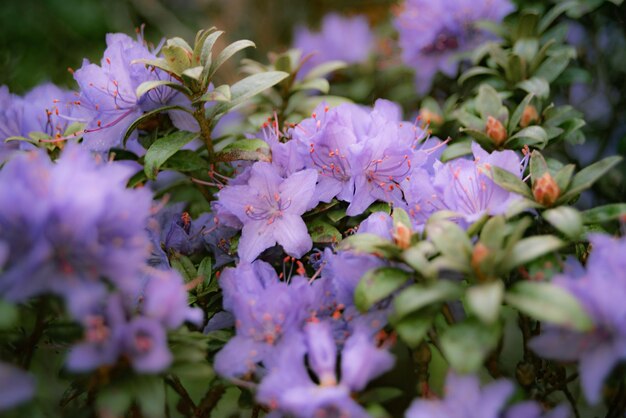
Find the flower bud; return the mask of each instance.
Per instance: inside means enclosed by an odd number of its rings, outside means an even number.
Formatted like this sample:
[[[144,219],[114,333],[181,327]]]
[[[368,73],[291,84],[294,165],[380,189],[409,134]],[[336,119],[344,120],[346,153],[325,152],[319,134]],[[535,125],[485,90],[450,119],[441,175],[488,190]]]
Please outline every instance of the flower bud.
[[[486,281],[486,278],[481,268],[481,263],[488,257],[490,252],[487,246],[480,242],[478,242],[475,246],[473,250],[470,263],[473,270],[476,275],[480,281]]]
[[[419,118],[426,124],[441,125],[445,122],[444,121],[443,117],[437,113],[430,110],[426,108],[422,108],[419,112]]]
[[[394,229],[393,237],[395,242],[398,247],[402,249],[406,249],[410,247],[410,244],[412,233],[411,229],[399,221]]]
[[[535,183],[533,187],[533,194],[536,202],[540,203],[544,206],[549,207],[553,205],[556,201],[560,195],[560,191],[558,186],[556,182],[549,172],[547,172],[538,179]]]
[[[492,140],[496,146],[500,146],[504,143],[507,138],[507,133],[506,129],[502,123],[497,119],[489,115],[486,126],[486,133]]]
[[[531,362],[520,362],[517,366],[515,374],[518,382],[524,387],[528,387],[532,385],[535,381],[536,377],[535,369]]]
[[[520,124],[521,127],[524,128],[539,120],[539,116],[537,111],[535,107],[531,105],[527,105],[524,109],[521,117]]]

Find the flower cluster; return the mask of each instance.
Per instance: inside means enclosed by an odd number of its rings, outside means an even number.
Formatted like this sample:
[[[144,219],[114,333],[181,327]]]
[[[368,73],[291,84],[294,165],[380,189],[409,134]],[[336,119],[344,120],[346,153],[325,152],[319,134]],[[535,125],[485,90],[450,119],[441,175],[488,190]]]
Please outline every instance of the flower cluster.
[[[530,342],[530,347],[543,357],[569,362],[577,360],[580,364],[581,384],[588,401],[595,403],[599,401],[603,383],[615,366],[620,362],[626,360],[626,308],[623,303],[626,293],[626,262],[623,255],[626,250],[626,239],[616,239],[603,235],[596,235],[590,237],[593,249],[588,259],[586,269],[575,267],[573,272],[555,277],[553,281],[567,290],[576,297],[593,321],[594,326],[592,330],[587,332],[580,332],[565,327],[549,326],[537,337]]]
[[[435,2],[426,0],[406,0],[394,23],[399,33],[399,43],[402,50],[402,57],[405,63],[416,70],[415,80],[418,92],[422,95],[429,91],[435,75],[439,71],[452,78],[456,73],[460,55],[470,51],[487,40],[487,32],[477,27],[476,22],[481,20],[500,21],[515,8],[509,0],[444,0]]]

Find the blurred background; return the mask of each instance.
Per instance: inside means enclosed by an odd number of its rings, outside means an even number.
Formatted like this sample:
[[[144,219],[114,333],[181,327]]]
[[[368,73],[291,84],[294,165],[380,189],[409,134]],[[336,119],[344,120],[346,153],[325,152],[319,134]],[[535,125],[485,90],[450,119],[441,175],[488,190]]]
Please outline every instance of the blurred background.
[[[347,14],[367,13],[373,23],[385,20],[392,4],[398,2],[390,0],[162,0],[3,0],[0,9],[0,85],[8,84],[13,92],[21,94],[43,81],[50,81],[60,85],[73,86],[73,80],[67,68],[80,68],[83,57],[98,63],[105,46],[104,37],[107,32],[133,33],[140,25],[145,24],[146,39],[156,44],[162,37],[180,36],[192,43],[197,30],[214,26],[226,31],[221,43],[243,38],[252,39],[257,45],[257,49],[248,52],[250,57],[263,60],[269,50],[282,51],[290,45],[294,25],[302,24],[315,27],[323,15],[332,10]]]

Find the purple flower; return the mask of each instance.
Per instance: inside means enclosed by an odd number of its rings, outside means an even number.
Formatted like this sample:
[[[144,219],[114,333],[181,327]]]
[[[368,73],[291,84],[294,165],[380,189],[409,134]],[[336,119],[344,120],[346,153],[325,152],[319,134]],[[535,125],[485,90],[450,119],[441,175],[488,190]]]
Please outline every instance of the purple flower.
[[[141,298],[141,311],[142,315],[155,320],[167,329],[176,329],[186,321],[201,325],[203,318],[203,312],[197,308],[190,308],[188,304],[188,294],[185,288],[183,280],[177,272],[173,270],[151,270]]]
[[[563,404],[558,406],[544,414],[542,408],[537,402],[531,401],[525,401],[511,407],[505,412],[504,418],[567,418],[571,416],[571,412],[568,406]]]
[[[140,34],[136,41],[124,34],[108,34],[106,38],[107,46],[100,66],[84,61],[82,67],[74,73],[74,77],[80,88],[79,103],[86,115],[85,119],[86,125],[82,141],[89,149],[101,151],[120,145],[125,132],[132,122],[145,112],[166,104],[189,105],[189,101],[185,97],[168,87],[162,87],[152,90],[138,99],[136,89],[142,82],[162,79],[169,80],[169,75],[159,70],[151,68],[137,60],[156,60],[154,52],[149,50]],[[189,120],[189,116],[180,111],[170,112],[171,118],[175,125],[181,129],[195,130],[196,126]]]
[[[370,30],[366,17],[358,16],[348,18],[335,14],[329,14],[324,17],[320,32],[314,33],[307,29],[302,27],[296,29],[294,40],[294,47],[300,49],[304,56],[311,53],[315,54],[303,65],[300,74],[304,75],[312,68],[327,61],[340,60],[350,64],[362,62],[366,60],[373,49],[374,43],[374,37]]]
[[[211,218],[211,214],[204,214],[194,221],[188,213],[183,211],[184,203],[164,207],[150,222],[149,226],[151,234],[155,252],[163,251],[167,254],[173,251],[185,255],[191,255],[204,250],[204,235]]]
[[[416,399],[405,414],[406,418],[447,418],[451,417],[460,418],[498,418],[514,388],[512,383],[507,380],[497,380],[481,388],[478,377],[471,375],[461,376],[449,371],[445,387],[445,398],[440,400],[422,399]]]
[[[303,333],[293,333],[282,343],[269,368],[268,373],[261,383],[257,395],[258,400],[281,412],[301,418],[313,418],[325,413],[333,416],[368,417],[366,411],[350,397],[352,392],[362,390],[369,381],[389,370],[394,364],[394,357],[384,349],[375,347],[369,331],[357,331],[347,340],[341,354],[340,379],[337,375],[338,350],[329,324],[325,322],[309,323]],[[307,369],[306,358],[311,371]]]
[[[135,317],[124,327],[124,333],[122,338],[124,354],[128,357],[134,370],[140,373],[157,373],[167,368],[170,364],[172,360],[172,355],[168,349],[166,332],[160,323],[152,319],[144,317]]]
[[[308,157],[307,167],[314,168],[318,171],[319,179],[315,195],[319,200],[329,202],[333,197],[350,203],[347,212],[350,216],[361,214],[370,205],[378,199],[393,204],[405,204],[403,190],[410,182],[411,176],[416,167],[432,164],[429,153],[417,147],[427,134],[412,123],[402,122],[400,108],[394,103],[384,100],[378,100],[372,110],[354,105],[342,105],[330,110],[322,104],[316,110],[312,117],[301,122],[290,133],[293,139],[298,142],[299,153]]]
[[[26,372],[9,364],[0,362],[0,411],[4,411],[10,409],[31,399],[35,393],[35,382],[32,376]]]
[[[124,187],[131,173],[116,163],[97,164],[88,152],[77,146],[68,146],[56,163],[52,164],[43,150],[17,155],[7,163],[0,173],[0,241],[8,245],[9,253],[0,282],[0,294],[12,301],[22,301],[32,296],[49,292],[65,297],[71,312],[79,316],[85,294],[100,294],[108,289],[104,277],[122,290],[131,293],[137,292],[140,285],[137,274],[144,264],[147,254],[148,244],[145,227],[151,204],[150,192],[143,190],[129,190]]]
[[[126,319],[121,294],[113,294],[108,297],[100,299],[89,307],[90,311],[82,315],[81,320],[84,330],[84,339],[70,349],[66,363],[69,370],[76,372],[90,371],[102,366],[115,364],[123,349],[122,345],[125,331]]]
[[[273,349],[289,331],[298,329],[307,314],[309,286],[305,280],[298,276],[291,278],[291,285],[280,281],[274,269],[267,263],[257,260],[251,264],[242,262],[235,268],[226,268],[219,280],[223,291],[223,308],[235,315],[236,334],[217,355],[215,359],[215,370],[222,375],[229,377],[240,376],[255,370],[257,363],[262,363],[273,355]]]
[[[217,195],[221,206],[238,218],[243,225],[243,229],[238,251],[240,258],[247,262],[253,261],[261,252],[277,243],[281,245],[287,254],[298,258],[312,248],[312,242],[301,216],[304,212],[314,207],[317,202],[312,200],[318,173],[310,169],[297,172],[286,178],[281,177],[277,168],[269,163],[258,162],[253,165],[246,185],[230,185],[221,190]]]
[[[507,191],[494,183],[488,176],[492,166],[497,166],[521,177],[520,158],[512,151],[495,151],[489,154],[474,142],[472,148],[475,160],[457,159],[444,164],[438,163],[434,164],[435,174],[429,182],[427,172],[422,172],[415,177],[420,180],[412,185],[407,194],[408,212],[417,224],[423,224],[429,215],[438,210],[445,209],[456,212],[461,218],[462,223],[470,223],[475,221],[485,214],[496,215],[504,213],[512,202],[520,198],[517,194]]]
[[[586,397],[592,403],[598,403],[604,380],[618,363],[626,359],[626,306],[623,302],[626,297],[626,278],[623,255],[626,250],[626,238],[617,240],[601,235],[591,235],[590,240],[594,249],[589,257],[586,271],[581,275],[561,275],[554,278],[554,283],[568,290],[576,297],[593,321],[595,327],[587,332],[581,332],[562,327],[545,326],[541,335],[530,341],[530,347],[543,357],[569,362],[578,360],[582,387]]]
[[[456,73],[458,65],[458,54],[471,50],[488,39],[488,33],[476,27],[475,22],[482,20],[499,22],[508,14],[514,10],[513,4],[507,0],[443,0],[439,1],[419,0],[406,0],[400,13],[395,20],[395,26],[399,33],[399,43],[402,50],[402,56],[405,63],[416,70],[416,83],[418,92],[423,95],[430,89],[435,74],[439,71],[452,78]]]

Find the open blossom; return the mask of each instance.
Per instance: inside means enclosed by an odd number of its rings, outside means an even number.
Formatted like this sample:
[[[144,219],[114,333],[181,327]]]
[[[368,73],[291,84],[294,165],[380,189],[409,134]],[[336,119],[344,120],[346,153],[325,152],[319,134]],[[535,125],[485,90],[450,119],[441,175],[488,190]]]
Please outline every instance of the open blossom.
[[[320,105],[310,118],[304,120],[290,131],[292,141],[296,141],[299,152],[305,159],[306,166],[317,170],[319,175],[316,196],[319,200],[329,202],[333,197],[350,203],[346,214],[353,216],[363,213],[371,204],[378,200],[394,204],[404,204],[403,190],[410,183],[412,173],[418,168],[432,163],[429,152],[421,149],[421,145],[427,134],[423,130],[411,123],[402,121],[400,108],[393,103],[385,100],[378,100],[373,109],[349,104],[341,105],[333,109]]]
[[[502,188],[493,182],[489,176],[491,167],[495,166],[506,170],[521,177],[521,160],[514,151],[495,151],[490,154],[485,151],[477,144],[473,142],[472,147],[474,160],[459,158],[444,164],[437,162],[434,166],[434,175],[430,177],[426,171],[416,174],[416,182],[412,184],[407,193],[407,211],[417,224],[423,224],[430,215],[439,210],[451,210],[458,214],[463,224],[474,222],[485,214],[496,215],[504,213],[508,208],[519,196]]]
[[[422,0],[406,0],[394,23],[399,33],[399,41],[404,62],[416,71],[416,82],[418,93],[425,94],[430,88],[435,75],[439,71],[450,77],[455,76],[458,66],[459,54],[471,50],[488,39],[487,32],[476,27],[475,23],[481,20],[501,21],[506,15],[514,10],[514,5],[508,0],[442,0],[438,1]]]
[[[315,54],[304,64],[301,74],[305,74],[309,70],[315,66],[333,60],[339,60],[351,64],[362,62],[366,60],[373,49],[374,37],[364,16],[344,17],[337,14],[328,14],[323,19],[320,32],[315,33],[303,27],[296,28],[294,43],[294,47],[300,49],[304,55],[311,53]]]
[[[281,281],[272,267],[263,261],[257,260],[251,264],[241,263],[237,267],[225,269],[219,281],[224,295],[224,308],[234,315],[237,333],[216,356],[215,368],[221,375],[229,377],[240,376],[255,370],[257,363],[262,363],[275,355],[274,348],[282,339],[285,334],[298,329],[307,314],[309,287],[306,281],[298,276],[291,278],[291,284]]]
[[[93,64],[85,60],[81,68],[75,71],[74,77],[80,88],[80,95],[77,102],[84,113],[85,129],[82,142],[91,150],[104,151],[115,146],[120,146],[125,132],[134,120],[145,112],[167,104],[189,104],[186,98],[168,87],[160,87],[149,92],[139,98],[136,94],[137,87],[145,81],[158,80],[169,80],[169,76],[160,70],[149,67],[137,60],[153,60],[157,57],[147,46],[140,34],[136,41],[124,34],[108,34],[106,38],[107,46],[100,65]],[[194,130],[193,122],[189,121],[190,116],[181,111],[173,111],[168,113],[176,126],[184,130]]]
[[[603,382],[615,366],[620,362],[626,360],[626,295],[626,264],[624,260],[626,249],[626,238],[616,239],[601,235],[592,235],[590,239],[593,249],[589,257],[586,270],[558,276],[553,279],[554,283],[568,290],[575,296],[594,322],[594,328],[587,332],[580,332],[563,327],[547,326],[542,329],[542,334],[531,341],[529,345],[535,352],[544,357],[569,362],[578,360],[582,387],[586,397],[591,403],[599,402]]]
[[[147,257],[148,242],[145,227],[151,204],[150,193],[144,190],[129,190],[124,187],[131,174],[125,167],[116,163],[96,163],[90,154],[77,145],[67,147],[54,165],[42,149],[18,155],[11,159],[0,172],[0,241],[8,245],[8,254],[0,280],[0,294],[9,300],[20,301],[44,293],[54,293],[64,297],[72,312],[80,312],[86,297],[92,298],[105,293],[108,286],[102,278],[108,279],[119,288],[131,293],[136,292],[141,284],[136,275]]]
[[[320,416],[348,416],[353,418],[368,417],[367,411],[351,397],[352,392],[364,389],[368,382],[392,368],[395,359],[388,351],[375,345],[371,333],[366,330],[357,330],[345,343],[342,350],[338,349],[332,334],[332,327],[327,322],[314,322],[306,325],[303,333],[293,333],[282,343],[259,388],[257,396],[258,400],[281,412],[300,418],[312,418]],[[312,373],[307,370],[307,361]],[[341,352],[340,361],[337,357]]]
[[[238,218],[243,226],[238,252],[242,261],[251,262],[264,250],[278,243],[282,246],[286,253],[299,258],[312,248],[312,242],[304,222],[301,217],[304,212],[314,207],[317,202],[313,200],[317,175],[316,171],[309,169],[297,172],[286,178],[281,177],[277,168],[269,163],[257,162],[252,166],[247,184],[243,185],[230,185],[221,190],[217,195],[221,206]]]

